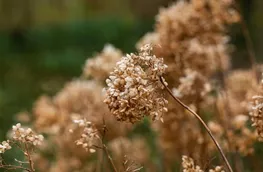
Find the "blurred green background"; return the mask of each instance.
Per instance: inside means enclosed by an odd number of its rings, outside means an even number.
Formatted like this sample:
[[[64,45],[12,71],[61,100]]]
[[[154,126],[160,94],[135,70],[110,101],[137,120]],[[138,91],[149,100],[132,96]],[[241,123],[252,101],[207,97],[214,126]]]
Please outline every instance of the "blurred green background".
[[[166,6],[173,1],[169,0],[0,0],[0,140],[4,140],[7,131],[15,121],[14,114],[24,110],[30,110],[32,104],[37,97],[44,93],[51,95],[61,88],[65,82],[80,75],[83,66],[86,59],[96,52],[100,51],[106,43],[111,43],[125,52],[130,52],[134,50],[134,46],[141,36],[147,32],[153,30],[154,22],[154,16],[158,13],[158,9],[162,6]],[[261,46],[263,43],[263,18],[263,0],[241,0],[242,12],[247,23],[254,42],[258,61],[262,60],[263,50]],[[233,67],[248,67],[249,64],[244,40],[240,26],[236,26],[231,29],[232,40],[236,47],[236,51],[233,56]]]

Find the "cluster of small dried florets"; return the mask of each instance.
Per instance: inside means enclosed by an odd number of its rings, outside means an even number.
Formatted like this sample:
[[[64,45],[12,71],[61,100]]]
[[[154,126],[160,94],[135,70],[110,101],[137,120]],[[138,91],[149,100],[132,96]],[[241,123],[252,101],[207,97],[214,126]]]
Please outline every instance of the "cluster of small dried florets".
[[[173,89],[173,94],[177,97],[181,98],[183,97],[186,99],[190,99],[195,100],[196,96],[203,97],[208,94],[211,90],[211,86],[207,80],[208,79],[199,73],[190,69],[186,69],[185,72],[185,76],[179,78],[179,81],[180,83],[178,87]],[[190,98],[185,98],[188,97]]]
[[[203,172],[203,171],[200,166],[196,165],[195,164],[193,159],[189,157],[185,156],[182,157],[182,162],[183,172]]]
[[[22,143],[26,143],[31,144],[35,146],[37,146],[41,145],[44,139],[43,135],[39,135],[34,132],[31,128],[26,128],[28,129],[21,127],[21,126],[20,122],[12,127],[12,138],[17,141]]]
[[[69,83],[57,94],[53,97],[42,97],[35,105],[33,112],[35,116],[35,127],[39,130],[53,135],[48,140],[49,146],[55,143],[56,161],[52,162],[38,153],[39,158],[46,164],[42,171],[83,171],[95,171],[94,163],[86,163],[90,153],[96,152],[94,146],[100,140],[98,131],[94,126],[101,125],[103,118],[107,123],[107,127],[114,136],[108,139],[108,145],[118,167],[122,167],[123,157],[127,155],[142,164],[149,164],[149,153],[144,139],[136,139],[130,140],[123,136],[126,132],[122,124],[116,125],[106,106],[102,101],[101,89],[105,80],[108,76],[105,101],[113,115],[120,121],[127,121],[134,123],[149,115],[153,120],[161,118],[165,112],[164,123],[158,123],[159,142],[164,154],[169,161],[165,161],[165,165],[170,166],[175,158],[181,158],[181,154],[191,154],[193,158],[198,158],[202,155],[207,156],[214,153],[215,148],[210,140],[194,117],[189,115],[184,109],[174,104],[169,104],[162,94],[163,87],[159,79],[167,71],[167,81],[174,85],[174,94],[198,113],[203,112],[212,112],[213,116],[209,116],[208,126],[220,141],[226,150],[235,152],[237,151],[245,155],[253,152],[254,134],[246,125],[248,119],[246,115],[248,111],[247,98],[255,91],[247,91],[254,89],[254,81],[250,81],[250,73],[235,72],[235,77],[231,76],[225,80],[227,96],[209,95],[211,89],[216,90],[210,83],[212,76],[219,70],[223,70],[229,67],[228,40],[226,33],[226,25],[237,22],[239,18],[238,14],[232,7],[233,0],[194,0],[186,1],[182,0],[166,9],[162,9],[157,17],[157,23],[154,32],[147,34],[138,44],[140,48],[139,54],[132,54],[122,57],[122,52],[109,45],[105,46],[102,52],[93,59],[88,59],[84,67],[83,76],[94,79],[93,81],[75,80]],[[253,110],[251,114],[254,124],[258,130],[259,138],[263,139],[263,126],[262,122],[263,96],[255,96]],[[29,142],[35,145],[39,145],[42,137],[34,134],[31,129],[24,129],[18,124],[13,129],[16,133],[14,139],[24,142]],[[194,160],[184,155],[182,165],[185,172],[204,172],[199,166],[195,165]],[[75,120],[79,127],[72,135],[68,130],[74,126],[71,119],[76,116],[80,119],[87,119],[92,122],[84,120]],[[0,146],[0,153],[11,148],[8,142],[3,142]],[[222,167],[217,166],[215,169],[211,169],[210,172],[224,172]],[[74,141],[88,151],[86,152],[72,144]],[[163,59],[158,57],[163,57],[169,68],[164,64]],[[153,44],[152,48],[148,43]]]
[[[183,156],[182,158],[182,162],[183,172],[204,172],[204,170],[202,170],[200,166],[196,165],[195,164],[193,159],[187,156]],[[209,172],[225,172],[221,166],[217,166],[213,169],[209,169]]]
[[[0,154],[5,153],[5,151],[10,149],[14,146],[17,146],[23,153],[24,157],[26,161],[25,162],[15,159],[16,162],[18,162],[18,165],[6,164],[6,163],[2,158],[0,155],[0,169],[11,170],[21,170],[31,172],[35,172],[33,160],[32,161],[33,150],[32,148],[38,147],[42,144],[44,139],[43,135],[39,135],[32,130],[31,128],[27,128],[21,127],[21,126],[20,122],[12,127],[12,132],[11,134],[12,140],[3,141],[0,145]]]
[[[92,123],[88,121],[82,119],[80,120],[74,120],[74,123],[78,124],[79,127],[84,127],[83,131],[81,135],[81,138],[76,141],[76,145],[78,145],[82,146],[85,150],[90,152],[91,153],[97,152],[96,151],[94,146],[96,146],[96,142],[97,144],[100,137],[99,138],[99,133],[98,131]]]
[[[220,166],[216,166],[214,169],[210,169],[209,172],[225,172],[225,170],[222,170],[224,169]]]
[[[161,96],[160,89],[164,88],[163,87],[159,79],[164,73],[167,67],[163,62],[163,58],[158,58],[152,54],[152,47],[147,43],[140,51],[138,55],[133,54],[127,55],[120,60],[115,67],[113,72],[110,73],[109,79],[106,80],[107,85],[106,92],[106,97],[104,101],[108,106],[113,115],[120,121],[127,121],[133,123],[141,120],[145,116],[150,116],[153,120],[161,118],[163,113],[167,111],[166,104],[168,103],[166,99]]]
[[[176,75],[181,72],[177,68],[189,68],[197,71],[206,76],[211,76],[216,71],[221,68],[227,68],[229,65],[228,45],[227,43],[229,39],[226,35],[226,25],[239,21],[239,16],[236,10],[232,9],[233,1],[215,0],[205,1],[207,0],[191,0],[189,1],[183,0],[161,10],[156,19],[157,21],[156,27],[153,33],[147,35],[137,44],[142,46],[142,43],[151,43],[156,46],[156,53],[164,58],[169,64],[169,74],[171,71],[171,75]],[[170,62],[174,63],[170,67]]]
[[[235,1],[229,0],[213,0],[209,1],[203,0],[192,0],[188,1],[180,1],[167,8],[162,9],[157,17],[157,23],[154,32],[148,34],[136,45],[140,46],[146,43],[150,43],[154,45],[154,53],[162,56],[169,67],[167,71],[168,75],[167,80],[169,84],[174,85],[173,93],[198,113],[204,112],[213,114],[210,119],[217,122],[210,123],[211,128],[215,129],[216,134],[226,150],[235,152],[237,151],[243,155],[247,155],[253,153],[253,144],[255,140],[255,132],[247,126],[247,120],[246,116],[248,112],[248,100],[255,87],[255,82],[251,71],[235,71],[230,77],[226,78],[226,86],[221,88],[217,83],[212,84],[211,79],[218,70],[222,72],[229,67],[229,38],[227,35],[227,25],[239,22],[239,15],[233,7]],[[160,134],[159,140],[162,147],[169,159],[174,159],[178,152],[191,154],[195,158],[200,157],[200,153],[204,153],[204,147],[209,147],[213,150],[208,151],[212,153],[215,149],[212,142],[210,147],[210,142],[206,135],[202,131],[201,127],[179,107],[173,104],[167,108],[169,112],[165,114],[164,123],[160,123],[156,128]],[[169,133],[173,133],[184,137],[180,141]],[[223,91],[227,92],[227,98],[218,98]],[[209,94],[213,90],[220,94]],[[196,146],[190,146],[195,142]]]
[[[11,149],[11,145],[9,144],[9,140],[5,141],[3,141],[1,145],[0,143],[0,154],[1,154],[10,149]]]
[[[87,77],[92,77],[97,80],[102,81],[104,82],[106,78],[107,78],[109,74],[113,69],[116,63],[116,62],[120,60],[122,56],[122,52],[113,46],[107,43],[101,53],[97,54],[96,56],[87,60],[85,66],[84,65],[83,75]]]
[[[254,126],[256,128],[258,135],[258,137],[259,141],[263,141],[263,93],[263,78],[261,81],[260,90],[258,95],[252,97],[253,100],[252,105],[252,111],[250,113],[251,119],[253,123],[252,126]]]

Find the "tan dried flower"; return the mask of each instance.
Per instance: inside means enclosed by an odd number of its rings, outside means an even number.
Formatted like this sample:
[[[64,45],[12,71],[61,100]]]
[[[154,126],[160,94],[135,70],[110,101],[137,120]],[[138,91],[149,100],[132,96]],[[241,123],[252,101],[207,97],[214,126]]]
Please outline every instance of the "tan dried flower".
[[[257,95],[259,96],[253,96],[253,101],[254,101],[253,103],[252,112],[250,113],[251,119],[253,123],[252,126],[254,126],[256,128],[258,135],[258,137],[259,141],[263,141],[263,96],[261,95]]]
[[[216,166],[214,169],[210,169],[209,172],[224,172],[226,171],[222,169],[224,168],[220,166]]]
[[[151,116],[152,120],[159,119],[162,117],[163,112],[167,111],[166,104],[168,103],[166,99],[162,96],[159,90],[163,88],[158,78],[163,75],[167,67],[163,62],[163,58],[158,58],[152,54],[152,47],[148,44],[142,47],[138,55],[132,54],[126,56],[121,59],[117,64],[114,70],[106,81],[108,87],[106,89],[106,97],[104,101],[108,106],[113,115],[120,121],[128,121],[134,123],[141,120],[145,116]]]
[[[206,96],[211,90],[211,86],[207,80],[208,79],[196,71],[194,71],[190,69],[185,69],[185,76],[179,78],[180,85],[176,88],[173,89],[173,93],[176,97],[180,97],[180,98],[184,97],[184,99],[193,100],[197,99],[195,98],[197,97],[201,97],[199,98]]]
[[[78,145],[82,146],[85,150],[91,152],[89,153],[93,153],[97,151],[94,149],[94,145],[98,142],[99,136],[98,130],[95,127],[91,122],[82,119],[80,120],[74,120],[74,123],[78,124],[79,127],[84,127],[83,131],[81,135],[81,138],[76,141],[76,145]]]
[[[36,101],[34,105],[33,112],[35,118],[34,125],[37,131],[48,133],[53,133],[53,134],[58,132],[59,128],[57,125],[57,123],[61,120],[61,116],[59,114],[58,109],[54,103],[52,98],[44,95],[45,96],[42,96]]]
[[[0,154],[4,153],[6,151],[11,149],[11,147],[9,143],[9,140],[5,141],[3,141],[1,145],[0,143]]]
[[[202,170],[200,166],[196,165],[195,164],[193,159],[187,156],[183,156],[182,158],[182,162],[183,172],[204,172],[204,170]],[[217,165],[214,169],[210,169],[207,171],[212,172],[225,172],[223,168],[224,167],[218,166]]]
[[[195,165],[195,164],[193,159],[189,157],[185,156],[182,157],[182,162],[183,172],[203,172],[203,170],[199,167],[201,166]]]
[[[41,145],[44,139],[43,135],[38,135],[30,128],[22,128],[20,122],[12,127],[12,138],[17,141],[24,143],[28,143],[34,145],[34,146],[38,146]]]
[[[109,44],[106,44],[104,48],[101,53],[98,54],[94,57],[87,60],[83,70],[83,75],[87,77],[91,77],[90,76],[97,80],[102,81],[104,82],[106,78],[107,78],[109,74],[113,69],[116,63],[116,62],[120,60],[123,54],[122,53],[120,50]]]

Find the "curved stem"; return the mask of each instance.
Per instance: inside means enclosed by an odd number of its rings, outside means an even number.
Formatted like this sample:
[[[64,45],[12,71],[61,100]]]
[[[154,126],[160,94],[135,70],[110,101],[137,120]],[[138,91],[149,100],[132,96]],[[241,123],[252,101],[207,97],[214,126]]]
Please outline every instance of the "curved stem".
[[[109,161],[110,161],[112,167],[114,171],[114,172],[118,172],[118,171],[113,161],[112,156],[111,158],[109,151],[108,153],[108,149],[106,145],[104,143],[103,145],[103,149],[105,152]]]
[[[163,77],[160,77],[160,80],[163,85],[171,96],[172,96],[174,100],[178,103],[184,108],[197,118],[201,123],[204,127],[213,141],[222,157],[226,165],[230,172],[234,172],[233,171],[231,167],[230,164],[227,159],[220,145],[219,144],[216,140],[211,131],[206,124],[198,114],[189,107],[183,103],[183,102],[173,95],[172,91],[168,88],[164,81]]]

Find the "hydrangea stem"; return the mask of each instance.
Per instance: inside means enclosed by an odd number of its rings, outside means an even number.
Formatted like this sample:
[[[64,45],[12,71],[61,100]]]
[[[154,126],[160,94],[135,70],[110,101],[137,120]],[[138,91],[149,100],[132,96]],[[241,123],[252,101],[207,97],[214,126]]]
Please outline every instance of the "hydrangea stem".
[[[217,141],[216,140],[211,131],[206,124],[198,114],[189,107],[186,105],[179,99],[173,95],[172,91],[168,88],[167,84],[165,84],[163,77],[160,77],[160,80],[163,85],[168,92],[177,103],[178,103],[184,108],[192,114],[199,120],[206,130],[216,146],[224,161],[226,165],[230,172],[234,172],[233,171],[230,165],[230,164],[227,159],[221,147]]]

